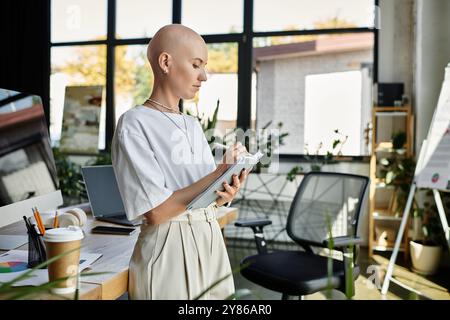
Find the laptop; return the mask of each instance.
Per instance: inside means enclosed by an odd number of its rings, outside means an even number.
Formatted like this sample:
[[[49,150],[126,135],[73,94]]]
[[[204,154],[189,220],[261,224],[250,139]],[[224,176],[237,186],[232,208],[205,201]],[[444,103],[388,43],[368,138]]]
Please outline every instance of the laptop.
[[[131,221],[127,219],[124,207],[119,191],[112,165],[105,165],[103,166],[85,166],[81,168],[84,181],[93,216],[98,220],[103,221],[110,222],[122,225],[133,226],[137,226],[142,223],[141,219]]]

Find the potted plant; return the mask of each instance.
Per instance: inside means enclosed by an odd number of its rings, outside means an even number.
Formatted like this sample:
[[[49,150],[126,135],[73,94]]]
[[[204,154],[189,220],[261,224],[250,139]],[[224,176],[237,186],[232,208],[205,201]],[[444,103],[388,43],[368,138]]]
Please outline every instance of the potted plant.
[[[323,143],[320,142],[315,151],[313,155],[310,154],[308,144],[305,144],[305,152],[304,156],[305,160],[310,162],[310,171],[321,171],[323,166],[329,164],[334,163],[336,159],[342,158],[342,149],[348,139],[348,135],[345,135],[338,130],[340,129],[335,129],[334,133],[337,137],[334,138],[332,142],[332,146],[331,150],[327,150],[325,155],[321,156],[319,155],[320,151],[323,147]],[[303,171],[303,166],[294,166],[287,175],[287,180],[291,182],[295,179],[295,176]]]
[[[417,235],[419,237],[410,241],[410,252],[413,271],[420,274],[427,275],[432,275],[438,270],[442,254],[442,250],[446,243],[444,234],[440,220],[438,215],[437,208],[434,201],[425,201],[422,208],[418,208],[414,210],[414,216],[420,217],[422,228],[422,235]],[[432,191],[428,190],[426,195],[428,198],[432,196]],[[448,207],[449,203],[447,198],[447,202],[443,203]]]
[[[59,182],[59,188],[61,191],[63,197],[64,205],[71,205],[78,204],[84,201],[83,193],[83,189],[79,182],[83,180],[80,168],[80,165],[75,163],[69,159],[68,155],[62,153],[58,148],[54,148],[53,151]]]
[[[402,131],[392,135],[392,148],[396,150],[400,150],[403,149],[407,139],[406,133]]]
[[[194,101],[196,106],[196,114],[195,114],[188,109],[186,109],[186,114],[194,117],[198,120],[202,127],[203,131],[206,135],[207,140],[210,145],[214,142],[215,138],[213,135],[215,133],[214,130],[216,126],[217,122],[220,100],[218,99],[217,101],[216,108],[215,108],[211,119],[207,117],[204,113],[202,115],[200,112],[198,108],[198,98],[196,94],[196,97]]]
[[[255,170],[255,172],[259,173],[264,172],[268,172],[270,167],[272,158],[275,150],[278,150],[279,146],[284,145],[284,138],[290,134],[286,132],[281,132],[283,125],[282,121],[278,123],[275,131],[269,130],[269,126],[273,123],[270,120],[256,135],[256,149],[262,152],[264,155],[260,162],[257,163]],[[254,149],[250,147],[252,146],[247,146],[248,150]]]
[[[268,172],[274,155],[280,146],[284,144],[284,138],[290,134],[286,132],[282,132],[283,123],[279,122],[274,130],[269,128],[272,124],[271,120],[260,129],[252,130],[251,134],[245,133],[244,137],[240,134],[244,133],[240,128],[236,128],[228,132],[222,137],[218,139],[227,145],[234,143],[238,139],[244,138],[244,144],[249,152],[252,153],[259,151],[263,153],[261,161],[256,164],[252,172],[257,173],[261,173]]]
[[[58,148],[53,148],[53,153],[55,161],[59,183],[59,188],[61,191],[63,198],[64,205],[66,206],[79,204],[88,200],[86,192],[84,187],[82,174],[81,173],[81,165],[72,161],[67,154],[62,153]],[[97,155],[91,160],[84,165],[111,165],[111,154],[107,152],[102,152]]]

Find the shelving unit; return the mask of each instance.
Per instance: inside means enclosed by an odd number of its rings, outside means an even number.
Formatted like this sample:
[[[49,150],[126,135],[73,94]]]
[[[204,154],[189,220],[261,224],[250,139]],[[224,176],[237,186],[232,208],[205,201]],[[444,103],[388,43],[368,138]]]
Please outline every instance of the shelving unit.
[[[374,106],[372,113],[372,140],[371,149],[370,172],[371,181],[370,192],[369,233],[369,256],[372,256],[374,251],[388,251],[393,249],[394,243],[401,220],[401,216],[395,215],[397,187],[386,184],[385,179],[381,174],[381,159],[392,156],[396,153],[396,157],[409,157],[413,155],[413,125],[414,121],[412,112],[410,106],[394,107],[384,107]],[[404,132],[406,136],[405,142],[402,148],[398,149],[393,149],[392,135],[399,132]],[[405,259],[408,259],[408,236],[406,232],[400,250],[404,252]]]

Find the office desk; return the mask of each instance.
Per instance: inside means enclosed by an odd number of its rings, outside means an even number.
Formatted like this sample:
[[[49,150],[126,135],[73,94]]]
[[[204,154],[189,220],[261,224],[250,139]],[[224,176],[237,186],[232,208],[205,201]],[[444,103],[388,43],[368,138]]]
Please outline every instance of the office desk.
[[[85,237],[82,243],[82,250],[92,253],[101,253],[102,257],[93,263],[90,267],[83,272],[109,272],[101,275],[81,277],[80,299],[85,300],[93,300],[98,299],[107,300],[116,299],[125,293],[128,287],[128,266],[139,231],[130,236],[120,235],[92,234],[89,230],[98,225],[115,225],[110,223],[94,220],[89,213],[86,225],[82,227],[85,232]],[[227,208],[223,207],[219,209],[218,220],[219,224],[222,229],[228,224],[237,219],[238,213],[238,208]],[[0,229],[1,234],[26,234],[26,230],[24,222],[20,221]],[[45,294],[37,297],[37,299],[53,299],[56,297]],[[27,244],[17,249],[27,250]]]

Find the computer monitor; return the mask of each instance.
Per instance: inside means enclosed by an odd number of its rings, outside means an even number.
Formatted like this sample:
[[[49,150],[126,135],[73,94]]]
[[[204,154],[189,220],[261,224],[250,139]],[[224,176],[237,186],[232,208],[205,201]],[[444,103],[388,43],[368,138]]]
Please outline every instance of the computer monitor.
[[[55,209],[63,203],[62,195],[58,187],[57,173],[52,151],[41,98],[38,96],[0,88],[0,227],[19,221],[24,216],[32,216],[31,208],[37,206],[41,211]]]

